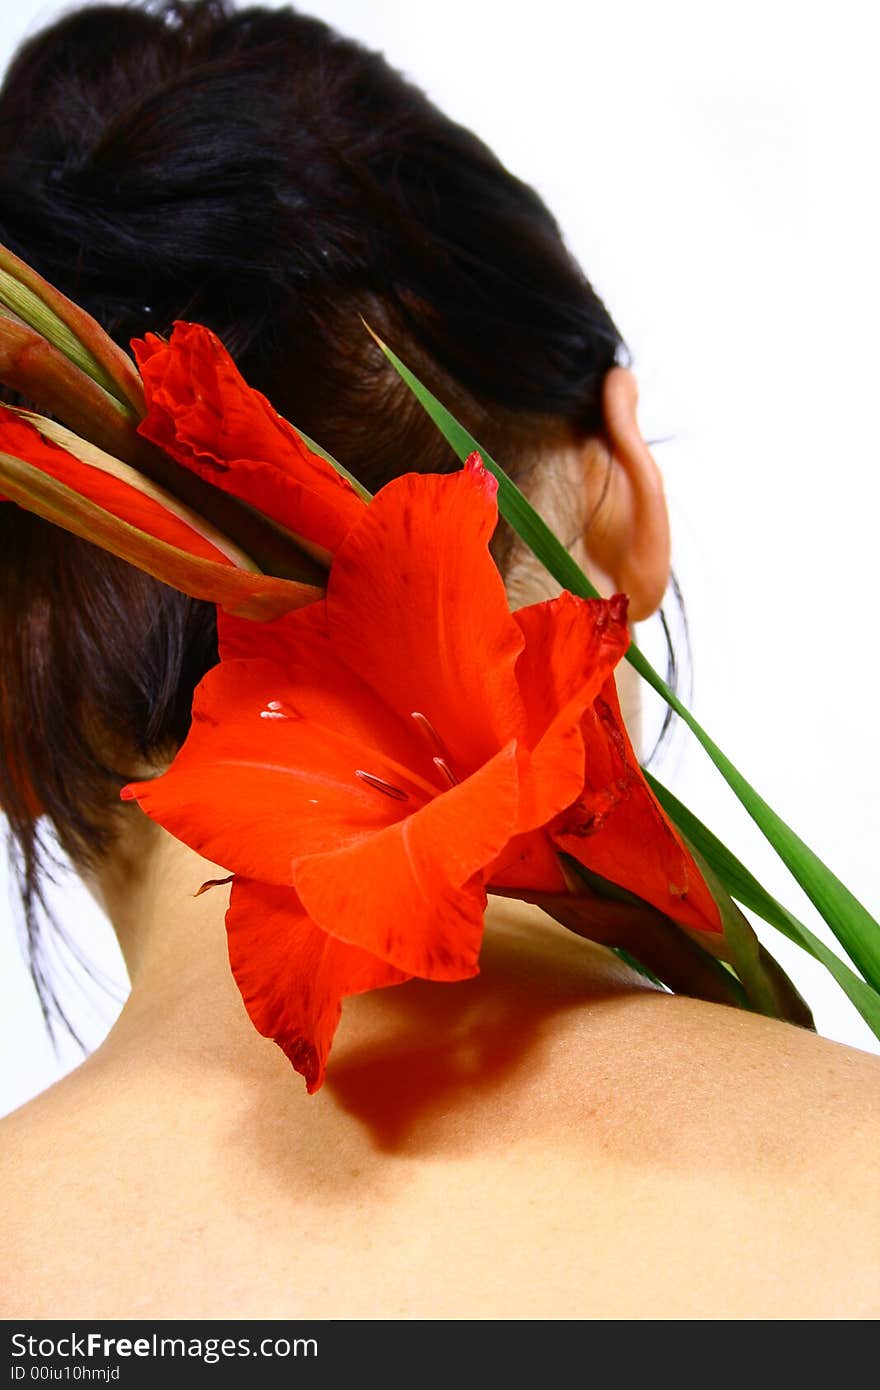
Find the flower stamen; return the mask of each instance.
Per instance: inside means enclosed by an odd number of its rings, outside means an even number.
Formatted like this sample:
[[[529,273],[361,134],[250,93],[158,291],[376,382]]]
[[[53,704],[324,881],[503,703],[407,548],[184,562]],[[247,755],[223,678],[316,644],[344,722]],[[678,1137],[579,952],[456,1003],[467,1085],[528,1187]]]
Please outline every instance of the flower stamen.
[[[357,769],[355,775],[367,784],[395,800],[405,800],[409,799],[408,793],[398,788],[378,777],[361,769]]]
[[[418,729],[433,746],[440,751],[441,754],[445,754],[446,750],[438,734],[434,727],[424,714],[418,711],[413,711],[410,716],[415,722]]]
[[[448,758],[448,751],[434,727],[424,714],[418,711],[413,711],[410,716],[415,722],[418,729],[424,736],[428,743],[438,750],[437,754],[432,757],[432,761],[451,786],[459,785],[459,780],[452,770]]]
[[[451,786],[455,786],[459,785],[459,781],[446,760],[436,755],[432,761],[437,768],[445,777]]]

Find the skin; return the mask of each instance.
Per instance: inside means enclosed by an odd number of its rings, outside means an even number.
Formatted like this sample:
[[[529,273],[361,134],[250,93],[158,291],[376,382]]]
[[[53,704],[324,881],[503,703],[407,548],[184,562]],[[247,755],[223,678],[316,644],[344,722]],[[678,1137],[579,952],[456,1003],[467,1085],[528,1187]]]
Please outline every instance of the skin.
[[[870,1318],[880,1314],[880,1060],[779,1022],[655,991],[603,948],[583,941],[524,904],[496,901],[489,910],[480,977],[455,985],[414,982],[346,1001],[324,1088],[311,1098],[275,1045],[253,1031],[227,966],[223,920],[227,888],[192,896],[202,882],[223,874],[128,807],[120,808],[119,844],[91,884],[117,928],[132,981],[131,997],[105,1043],[78,1070],[1,1123],[0,1206],[6,1256],[0,1315],[6,1318]],[[521,602],[543,596],[521,557],[509,579]],[[562,466],[588,478],[599,457],[593,444]]]
[[[880,1134],[880,1067],[876,1059],[758,1016],[653,992],[609,955],[518,904],[499,904],[491,916],[480,978],[454,986],[416,982],[347,1001],[325,1087],[311,1098],[278,1049],[253,1032],[224,961],[223,887],[193,899],[195,887],[218,871],[158,830],[138,828],[148,843],[133,878],[118,864],[119,923],[134,981],[131,998],[106,1042],[82,1067],[4,1122],[0,1171],[8,1283],[0,1302],[3,1317],[710,1318],[868,1318],[880,1312],[880,1213],[876,1181]]]

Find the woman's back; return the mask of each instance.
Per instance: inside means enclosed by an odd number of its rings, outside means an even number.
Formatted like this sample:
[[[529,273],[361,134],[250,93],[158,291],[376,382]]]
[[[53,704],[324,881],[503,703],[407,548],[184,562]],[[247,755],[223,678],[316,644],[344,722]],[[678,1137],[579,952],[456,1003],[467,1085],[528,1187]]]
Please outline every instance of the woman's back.
[[[254,1035],[234,988],[204,946],[222,947],[220,904],[198,902],[200,956],[187,971],[165,961],[164,1008],[142,1007],[136,992],[107,1044],[77,1072],[4,1122],[1,1190],[14,1279],[0,1305],[6,1317],[463,1317],[514,1318],[865,1317],[880,1313],[880,1205],[876,1180],[880,1139],[880,1061],[783,1024],[653,991],[605,951],[570,936],[533,910],[504,905],[493,914],[479,978],[453,987],[418,982],[348,1001],[324,1090],[309,1098],[277,1049]]]

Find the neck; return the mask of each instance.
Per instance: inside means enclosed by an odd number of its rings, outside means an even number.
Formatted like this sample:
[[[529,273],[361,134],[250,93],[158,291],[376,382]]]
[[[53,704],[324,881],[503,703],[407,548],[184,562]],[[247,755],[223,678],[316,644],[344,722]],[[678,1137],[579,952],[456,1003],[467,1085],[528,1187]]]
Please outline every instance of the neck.
[[[126,821],[113,852],[90,881],[90,887],[115,928],[131,982],[131,996],[102,1050],[107,1055],[142,1044],[148,1035],[151,1048],[167,1047],[180,1056],[209,1055],[251,1061],[256,1047],[267,1050],[250,1023],[228,966],[224,920],[230,890],[224,883],[199,895],[198,890],[208,880],[226,878],[226,871],[204,859],[159,828],[135,808],[125,808]]]
[[[141,817],[92,886],[117,928],[133,987],[119,1020],[95,1058],[122,1069],[127,1083],[146,1067],[159,1079],[166,1099],[176,1090],[187,1098],[216,1096],[225,1114],[238,1099],[251,1106],[256,1092],[267,1102],[267,1113],[306,1102],[305,1090],[278,1049],[253,1029],[229,968],[224,921],[229,889],[223,884],[195,897],[205,880],[225,877],[223,870],[205,860]],[[420,1075],[418,1093],[427,1106],[428,1073],[444,1104],[460,1091],[472,1097],[477,1083],[472,1057],[479,1056],[489,1090],[497,1071],[526,1060],[551,1015],[644,989],[645,984],[609,953],[552,923],[537,909],[519,902],[492,898],[479,977],[454,985],[419,981],[346,999],[324,1093],[325,1104],[341,1093],[345,1105],[367,1116],[376,1093],[394,1076],[411,1087],[414,1067]]]

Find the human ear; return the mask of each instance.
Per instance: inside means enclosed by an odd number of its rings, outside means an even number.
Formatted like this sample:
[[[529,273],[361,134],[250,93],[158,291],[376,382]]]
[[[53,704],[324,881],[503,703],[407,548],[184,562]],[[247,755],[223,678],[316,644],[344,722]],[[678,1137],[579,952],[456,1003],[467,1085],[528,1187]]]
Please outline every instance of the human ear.
[[[669,522],[661,474],[642,436],[636,414],[638,393],[635,377],[627,368],[613,367],[603,383],[604,438],[590,438],[583,442],[581,458],[586,496],[584,541],[589,562],[610,579],[614,589],[629,595],[629,618],[635,623],[650,617],[660,606],[670,578],[670,543]]]

